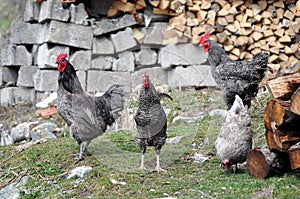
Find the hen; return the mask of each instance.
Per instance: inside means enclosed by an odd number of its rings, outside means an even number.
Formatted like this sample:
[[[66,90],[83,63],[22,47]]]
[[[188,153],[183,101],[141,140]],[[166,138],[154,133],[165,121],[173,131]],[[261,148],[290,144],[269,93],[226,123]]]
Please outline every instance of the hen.
[[[108,125],[111,125],[119,115],[119,112],[123,110],[124,102],[123,95],[124,97],[123,91],[118,86],[114,85],[107,90],[103,95],[98,97],[89,95],[90,94],[85,93],[80,83],[73,66],[66,60],[68,54],[62,53],[57,56],[56,62],[57,60],[59,74],[58,79],[57,102],[57,108],[58,112],[70,128],[70,133],[80,146],[80,152],[77,160],[74,164],[83,159],[83,155],[91,141],[93,139],[102,134],[106,131]]]
[[[237,163],[241,163],[245,162],[249,151],[252,147],[252,139],[251,120],[246,108],[245,108],[241,99],[237,94],[235,100],[230,110],[228,111],[225,122],[220,130],[218,137],[215,143],[215,147],[217,151],[217,155],[221,158],[221,168],[229,169],[233,165],[235,165],[234,170],[235,174],[237,167]]]
[[[206,34],[200,38],[199,43],[202,47],[204,52],[208,52],[208,60],[211,67],[212,75],[218,85],[219,85],[223,92],[223,98],[229,110],[234,102],[234,96],[239,95],[243,101],[244,105],[247,105],[249,109],[251,105],[251,100],[255,97],[258,91],[258,86],[264,77],[268,62],[268,54],[263,52],[258,53],[254,56],[252,60],[233,61],[227,56],[225,52],[217,42],[209,39],[210,35]]]
[[[160,161],[159,157],[160,151],[162,147],[165,143],[167,138],[167,132],[166,134],[167,126],[167,118],[164,110],[160,102],[161,98],[166,97],[173,100],[169,95],[165,93],[161,93],[157,92],[146,73],[143,73],[142,81],[143,85],[140,91],[139,102],[139,106],[136,114],[134,118],[136,123],[137,129],[137,133],[135,136],[136,143],[139,145],[141,152],[141,170],[145,169],[144,164],[144,155],[146,151],[146,146],[154,146],[155,148],[157,158],[156,167],[157,172],[163,171],[160,166]]]

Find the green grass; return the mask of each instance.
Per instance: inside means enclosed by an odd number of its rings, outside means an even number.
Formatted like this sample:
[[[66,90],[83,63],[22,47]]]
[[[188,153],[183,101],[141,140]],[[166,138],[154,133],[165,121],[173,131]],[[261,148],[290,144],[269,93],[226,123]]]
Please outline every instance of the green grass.
[[[26,171],[25,175],[29,176],[30,180],[21,194],[21,198],[146,198],[157,198],[170,196],[180,198],[252,198],[256,192],[273,186],[274,198],[297,198],[300,194],[300,177],[299,172],[293,172],[287,173],[282,176],[275,176],[265,179],[256,179],[250,176],[244,168],[240,168],[235,176],[230,172],[225,172],[219,168],[219,160],[215,155],[214,142],[224,119],[206,116],[202,119],[189,123],[180,123],[170,124],[168,130],[168,137],[185,136],[178,144],[166,144],[163,148],[161,154],[161,165],[168,172],[159,173],[153,172],[155,165],[155,156],[154,149],[149,146],[145,157],[146,161],[145,165],[148,171],[139,171],[140,157],[139,149],[134,140],[135,131],[127,131],[109,132],[94,140],[89,147],[89,153],[84,160],[73,166],[74,158],[69,155],[79,151],[79,146],[71,137],[62,137],[54,141],[50,140],[46,143],[32,146],[21,152],[17,152],[13,146],[0,147],[0,187],[16,180],[18,176]],[[216,106],[220,106],[218,102],[212,101],[200,91],[189,90],[183,93],[174,91],[170,94],[175,98],[172,103],[164,99],[164,105],[172,110],[168,118],[170,123],[172,118],[183,110],[187,112],[203,111],[207,112]],[[254,133],[254,146],[260,146],[265,144],[263,120],[263,111],[269,96],[264,96],[253,102],[253,106],[249,109],[252,119],[252,126]],[[89,176],[83,179],[66,179],[66,175],[74,168],[81,165],[92,166],[93,170]],[[209,157],[209,161],[202,163],[194,163],[185,157],[197,152]],[[114,185],[109,181],[112,176],[115,180],[127,182],[126,186]],[[211,92],[211,96],[216,94]]]

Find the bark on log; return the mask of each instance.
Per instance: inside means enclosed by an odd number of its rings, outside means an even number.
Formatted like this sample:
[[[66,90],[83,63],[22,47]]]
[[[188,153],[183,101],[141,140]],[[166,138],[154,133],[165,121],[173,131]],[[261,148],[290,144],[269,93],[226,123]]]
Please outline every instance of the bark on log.
[[[290,108],[292,112],[298,115],[300,115],[300,86],[293,94],[290,101]]]
[[[298,143],[297,144],[292,146],[289,150],[289,154],[291,167],[292,170],[299,169],[300,167],[300,142]]]
[[[280,152],[274,152],[270,150],[267,146],[264,146],[264,147],[252,149],[249,152],[247,159],[247,170],[250,175],[256,178],[258,178],[262,179],[276,175],[280,175],[290,170],[289,157],[290,156],[286,153]]]

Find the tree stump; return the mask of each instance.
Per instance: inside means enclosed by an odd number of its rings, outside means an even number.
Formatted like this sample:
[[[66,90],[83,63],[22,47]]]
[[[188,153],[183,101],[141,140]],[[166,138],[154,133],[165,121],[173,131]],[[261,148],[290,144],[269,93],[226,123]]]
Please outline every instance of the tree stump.
[[[249,152],[247,159],[247,170],[250,175],[256,178],[258,178],[262,179],[276,175],[280,175],[290,170],[290,165],[289,156],[287,153],[276,151],[278,152],[272,151],[266,146],[264,146],[265,147],[251,149]]]

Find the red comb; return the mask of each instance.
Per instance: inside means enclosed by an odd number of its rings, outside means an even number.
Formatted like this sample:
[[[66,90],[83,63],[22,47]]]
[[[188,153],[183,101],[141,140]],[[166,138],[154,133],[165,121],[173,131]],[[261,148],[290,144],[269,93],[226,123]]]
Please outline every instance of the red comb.
[[[207,33],[205,34],[201,37],[200,36],[199,43],[199,44],[203,44],[205,41],[205,40],[209,38],[211,36]]]
[[[61,53],[57,56],[56,61],[58,62],[62,59],[66,58],[69,56],[65,53]]]
[[[147,75],[147,74],[144,70],[143,72],[143,76],[146,77]]]

